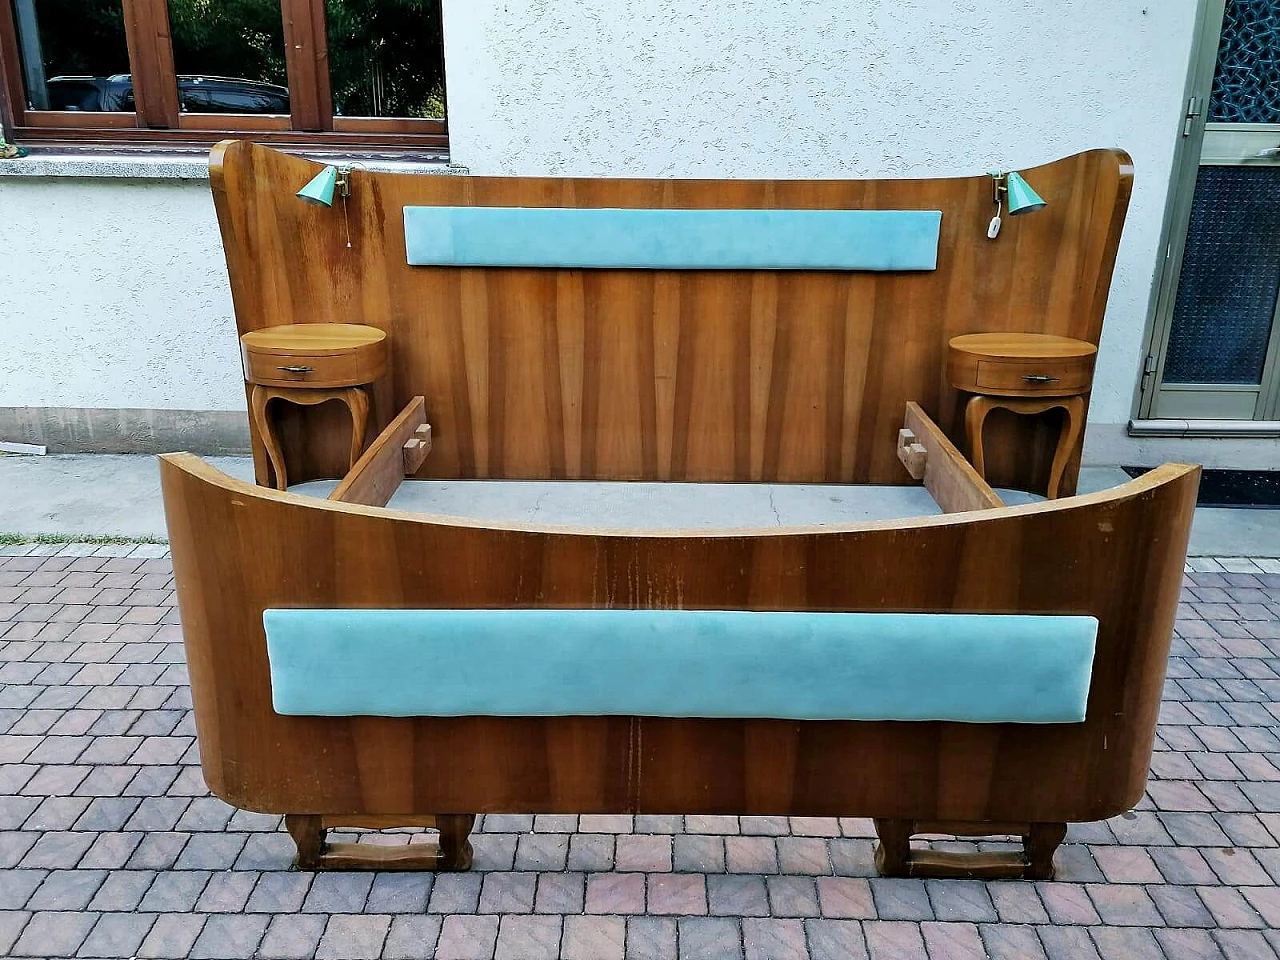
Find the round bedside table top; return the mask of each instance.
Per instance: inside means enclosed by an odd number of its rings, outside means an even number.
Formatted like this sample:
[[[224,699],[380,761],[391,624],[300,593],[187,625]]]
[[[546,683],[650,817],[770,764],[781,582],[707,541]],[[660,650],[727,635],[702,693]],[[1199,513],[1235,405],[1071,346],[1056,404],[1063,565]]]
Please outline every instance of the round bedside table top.
[[[355,324],[315,323],[272,326],[244,334],[240,340],[250,352],[296,356],[326,356],[360,350],[381,344],[386,340],[385,332],[375,327]]]
[[[1095,346],[1087,342],[1065,337],[1043,334],[1004,332],[957,336],[950,341],[947,362],[948,378],[952,387],[968,393],[1010,397],[1069,396],[1088,392],[1091,387],[1093,369],[1097,351]]]
[[[950,339],[950,349],[985,358],[1015,360],[1080,358],[1095,355],[1098,349],[1091,343],[1071,338],[1046,334],[1026,333],[978,333],[958,336]]]

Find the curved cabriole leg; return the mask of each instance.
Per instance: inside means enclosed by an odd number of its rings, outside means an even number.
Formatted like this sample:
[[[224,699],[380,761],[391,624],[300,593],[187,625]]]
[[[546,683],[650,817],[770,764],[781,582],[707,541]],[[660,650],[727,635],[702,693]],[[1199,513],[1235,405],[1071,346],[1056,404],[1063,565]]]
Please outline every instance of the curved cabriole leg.
[[[1068,826],[1064,823],[1048,823],[1040,822],[1031,824],[1028,832],[1023,838],[1024,848],[1027,864],[1024,877],[1031,880],[1051,880],[1054,874],[1053,856],[1065,837]]]
[[[475,821],[475,815],[441,815],[436,817],[439,834],[439,864],[437,869],[451,871],[468,869],[472,866],[473,850],[469,837]]]
[[[320,869],[322,853],[324,848],[326,831],[320,815],[298,815],[290,814],[285,817],[286,828],[290,834],[297,848],[296,866],[300,869],[309,870]]]
[[[895,819],[875,819],[874,823],[879,842],[876,848],[874,861],[878,873],[883,876],[896,877],[906,877],[911,875],[910,856],[910,840],[914,821]]]
[[[1047,492],[1047,499],[1056,499],[1059,495],[1060,486],[1068,462],[1075,448],[1084,425],[1085,411],[1084,399],[1080,395],[1063,399],[1059,404],[1064,411],[1065,421],[1061,430],[1052,463]]]
[[[251,394],[251,405],[255,425],[262,443],[265,449],[275,476],[276,488],[282,491],[287,491],[287,478],[283,452],[272,428],[267,408],[269,402],[273,396],[267,389],[260,385],[254,385]]]
[[[354,466],[359,459],[364,449],[364,441],[367,425],[369,405],[369,398],[365,390],[359,387],[351,387],[346,390],[343,398],[348,408],[352,422],[351,440],[349,466]]]
[[[965,410],[965,424],[971,463],[978,475],[985,479],[985,460],[982,435],[986,417],[996,405],[987,396],[975,395],[969,401]]]

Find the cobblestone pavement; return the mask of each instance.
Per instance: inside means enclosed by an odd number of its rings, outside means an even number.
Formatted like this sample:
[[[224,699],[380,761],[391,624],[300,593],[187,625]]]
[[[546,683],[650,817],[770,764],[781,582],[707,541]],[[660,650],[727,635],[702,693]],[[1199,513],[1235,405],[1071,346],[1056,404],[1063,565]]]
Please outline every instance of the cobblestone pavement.
[[[487,816],[474,837],[475,870],[465,874],[310,874],[290,871],[292,847],[277,818],[237,811],[210,796],[200,774],[169,564],[161,547],[0,547],[0,953],[19,957],[508,958],[741,958],[1090,958],[1276,958],[1280,941],[1280,562],[1196,559],[1190,562],[1148,792],[1139,809],[1107,822],[1073,825],[1058,858],[1059,881],[1049,883],[892,880],[875,878],[868,820],[653,816]],[[382,835],[386,842],[410,842],[409,833]]]

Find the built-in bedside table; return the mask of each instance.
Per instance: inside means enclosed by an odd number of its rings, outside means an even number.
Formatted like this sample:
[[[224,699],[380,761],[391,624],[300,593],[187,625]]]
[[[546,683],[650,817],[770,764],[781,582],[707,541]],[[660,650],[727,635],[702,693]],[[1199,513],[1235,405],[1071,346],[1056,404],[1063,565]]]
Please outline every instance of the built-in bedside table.
[[[368,386],[382,376],[387,366],[387,335],[378,328],[364,325],[318,323],[274,326],[246,333],[240,338],[245,380],[252,385],[250,404],[254,422],[274,472],[277,489],[286,490],[288,486],[284,455],[270,417],[269,404],[274,400],[312,406],[335,398],[344,401],[352,417],[350,461],[353,465],[363,450],[369,407]]]
[[[972,465],[985,477],[982,432],[987,415],[994,409],[1005,409],[1018,414],[1034,415],[1059,407],[1066,413],[1050,470],[1047,497],[1057,498],[1064,470],[1081,436],[1097,351],[1093,344],[1072,338],[1034,333],[983,333],[957,336],[949,342],[948,379],[954,388],[972,395],[965,408],[965,426]]]

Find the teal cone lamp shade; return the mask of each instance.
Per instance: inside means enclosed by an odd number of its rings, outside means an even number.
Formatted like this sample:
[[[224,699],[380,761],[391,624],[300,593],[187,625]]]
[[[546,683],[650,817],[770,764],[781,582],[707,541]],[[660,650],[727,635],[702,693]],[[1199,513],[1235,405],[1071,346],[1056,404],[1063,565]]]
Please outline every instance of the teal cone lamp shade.
[[[305,201],[327,207],[332,205],[339,172],[335,166],[330,165],[325,167],[301,189],[297,192],[296,196]]]
[[[1016,172],[1009,172],[1006,179],[1008,211],[1009,215],[1013,216],[1035,211],[1046,206],[1046,201],[1037,194],[1020,174]]]

